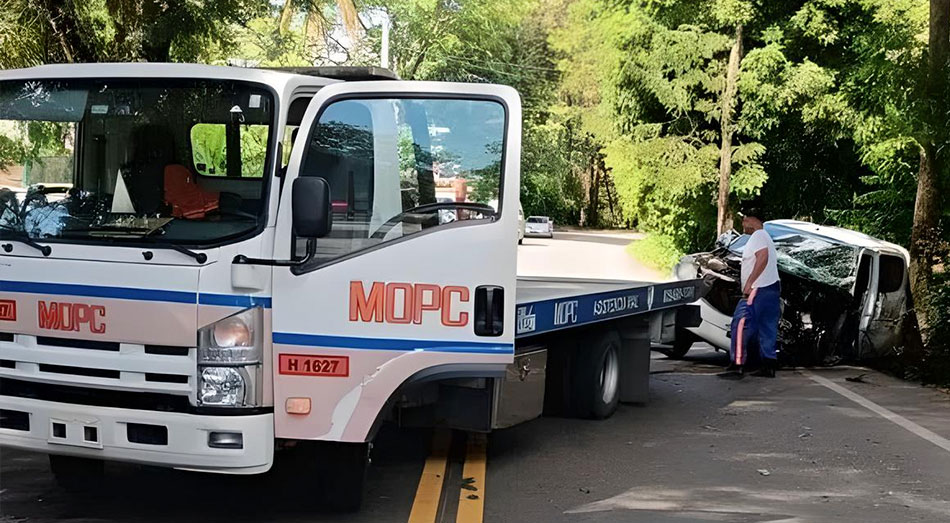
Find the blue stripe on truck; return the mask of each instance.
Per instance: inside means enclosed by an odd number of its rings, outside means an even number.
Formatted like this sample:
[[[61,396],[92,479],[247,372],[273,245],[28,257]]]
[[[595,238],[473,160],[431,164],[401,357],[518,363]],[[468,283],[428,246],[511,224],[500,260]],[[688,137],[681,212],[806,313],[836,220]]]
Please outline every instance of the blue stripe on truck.
[[[206,293],[201,293],[198,298],[198,303],[204,305],[210,305],[248,308],[258,306],[265,308],[271,308],[272,300],[270,297],[264,297],[244,295],[212,294]]]
[[[412,351],[418,350],[440,352],[495,354],[513,354],[514,348],[512,344],[485,342],[441,340],[424,340],[335,336],[294,333],[274,332],[272,341],[277,344],[355,349],[372,350]]]
[[[0,292],[9,292],[87,297],[193,304],[211,305],[246,308],[258,306],[270,309],[272,301],[270,297],[260,297],[256,296],[202,293],[156,289],[53,283],[0,280]]]

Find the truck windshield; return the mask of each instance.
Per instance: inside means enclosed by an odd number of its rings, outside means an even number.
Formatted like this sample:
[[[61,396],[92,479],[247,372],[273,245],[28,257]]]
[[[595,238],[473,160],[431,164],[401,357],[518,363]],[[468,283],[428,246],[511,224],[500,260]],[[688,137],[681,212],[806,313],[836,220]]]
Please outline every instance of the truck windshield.
[[[216,243],[254,231],[263,219],[268,176],[264,176],[270,154],[274,100],[268,89],[235,81],[147,79],[122,80],[72,79],[0,81],[0,237],[27,237],[38,240],[89,241],[115,240],[152,241],[197,245]]]

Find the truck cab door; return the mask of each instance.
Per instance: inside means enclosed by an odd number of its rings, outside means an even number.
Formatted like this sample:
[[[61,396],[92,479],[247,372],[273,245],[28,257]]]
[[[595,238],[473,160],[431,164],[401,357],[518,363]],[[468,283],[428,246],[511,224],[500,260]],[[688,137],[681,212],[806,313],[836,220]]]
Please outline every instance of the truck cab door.
[[[359,442],[368,440],[381,414],[402,385],[410,381],[446,377],[489,377],[501,374],[513,358],[521,123],[520,100],[515,90],[504,86],[387,81],[333,84],[321,90],[310,103],[293,148],[285,180],[275,234],[275,253],[298,260],[292,266],[275,267],[273,275],[273,355],[276,437]],[[320,238],[297,237],[293,214],[328,206],[333,219],[329,232]],[[294,187],[296,182],[314,176],[327,181],[329,202],[309,201]]]

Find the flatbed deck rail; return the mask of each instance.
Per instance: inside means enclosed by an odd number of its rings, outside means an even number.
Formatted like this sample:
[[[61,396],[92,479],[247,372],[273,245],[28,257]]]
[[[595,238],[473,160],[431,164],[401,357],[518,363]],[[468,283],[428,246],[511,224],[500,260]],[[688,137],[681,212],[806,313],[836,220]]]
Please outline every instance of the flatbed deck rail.
[[[541,334],[664,309],[668,309],[691,303],[702,296],[704,287],[701,279],[657,283],[632,281],[534,277],[519,277],[516,298],[516,338],[524,338]]]

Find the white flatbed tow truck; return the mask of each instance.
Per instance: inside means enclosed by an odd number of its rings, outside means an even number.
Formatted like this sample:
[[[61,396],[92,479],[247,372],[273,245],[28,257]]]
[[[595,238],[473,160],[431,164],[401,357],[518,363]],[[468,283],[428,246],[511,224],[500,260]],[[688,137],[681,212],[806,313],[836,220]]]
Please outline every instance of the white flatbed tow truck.
[[[327,503],[351,510],[359,505],[369,445],[382,422],[487,432],[538,417],[546,410],[590,418],[610,417],[620,401],[646,402],[650,343],[671,341],[678,321],[699,320],[690,304],[705,292],[701,280],[657,284],[619,281],[516,277],[521,125],[520,98],[505,86],[400,81],[376,69],[263,70],[176,64],[86,64],[47,66],[0,73],[0,133],[14,144],[43,138],[43,156],[6,159],[0,183],[0,445],[49,453],[53,472],[64,487],[87,487],[108,460],[220,473],[251,474],[269,471],[280,449],[301,446],[315,451],[306,485],[316,485]]]

